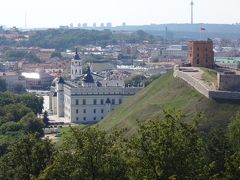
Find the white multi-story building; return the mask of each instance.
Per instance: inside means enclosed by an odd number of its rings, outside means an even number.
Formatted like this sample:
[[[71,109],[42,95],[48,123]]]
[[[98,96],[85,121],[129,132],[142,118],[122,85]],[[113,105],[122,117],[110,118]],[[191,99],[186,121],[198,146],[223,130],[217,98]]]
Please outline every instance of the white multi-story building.
[[[71,81],[64,81],[62,77],[55,80],[51,89],[50,102],[49,104],[51,112],[59,117],[63,117],[72,123],[96,123],[102,119],[110,112],[120,104],[122,103],[124,99],[128,97],[133,95],[143,87],[125,87],[124,81],[112,80],[96,80],[92,74],[89,67],[86,75],[82,75],[82,61],[76,50],[76,54],[73,60],[71,60]]]

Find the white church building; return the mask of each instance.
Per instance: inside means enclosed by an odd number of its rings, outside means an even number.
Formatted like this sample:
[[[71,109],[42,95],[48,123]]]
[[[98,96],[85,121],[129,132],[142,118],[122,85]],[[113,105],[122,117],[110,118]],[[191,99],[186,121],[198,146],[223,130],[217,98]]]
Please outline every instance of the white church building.
[[[99,121],[104,118],[107,114],[113,110],[120,104],[124,101],[124,99],[135,94],[135,93],[144,87],[125,87],[124,81],[112,80],[96,79],[91,72],[89,66],[86,74],[82,74],[82,61],[76,49],[76,53],[74,57],[71,61],[71,80],[66,81],[61,77],[54,80],[51,89],[51,93],[49,97],[49,108],[51,112],[59,117],[64,117],[68,121],[72,123],[82,123],[84,124],[95,123]]]

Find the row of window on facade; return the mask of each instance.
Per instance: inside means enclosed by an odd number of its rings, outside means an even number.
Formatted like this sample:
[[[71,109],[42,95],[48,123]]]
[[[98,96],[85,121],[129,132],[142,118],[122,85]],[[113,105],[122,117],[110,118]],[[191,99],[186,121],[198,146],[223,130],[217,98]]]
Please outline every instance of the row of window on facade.
[[[190,57],[192,57],[192,54],[190,52]],[[199,53],[198,55],[197,53],[197,57],[200,57]],[[208,54],[206,54],[206,57],[208,57]]]
[[[93,105],[97,105],[98,103],[97,104],[97,99],[93,99]],[[82,101],[82,105],[86,105],[86,99],[83,99]],[[101,99],[100,101],[100,105],[104,105],[104,99]],[[77,99],[76,98],[75,105],[79,105],[79,100]],[[111,101],[111,105],[112,103],[114,106],[115,102],[115,99],[112,99]],[[121,104],[122,103],[122,99],[119,99],[118,104]]]
[[[200,62],[198,58],[197,60],[197,64],[200,64]],[[205,62],[208,63],[208,59],[206,59]]]
[[[201,48],[197,47],[197,51],[200,51],[200,49]],[[208,48],[205,48],[205,51],[208,51]],[[190,50],[192,50],[192,47],[190,47]]]
[[[97,119],[97,117],[93,117],[93,121],[96,121]],[[85,117],[83,117],[83,120],[86,121],[88,119]],[[76,117],[76,121],[79,121],[79,117]],[[102,120],[104,117],[101,117]]]
[[[81,62],[75,62],[75,66],[77,63],[80,67],[81,66]],[[74,62],[72,62],[72,65],[74,65]]]
[[[74,74],[74,71],[72,69],[72,74]],[[77,74],[77,70],[75,70],[75,74]],[[80,69],[79,72],[80,74]]]
[[[97,109],[93,109],[93,113],[96,114],[97,113]],[[83,113],[86,114],[87,112],[87,110],[85,109],[83,109]],[[79,112],[78,108],[77,110],[76,108],[76,114],[80,113]],[[104,109],[101,109],[101,113],[103,114],[104,113]]]

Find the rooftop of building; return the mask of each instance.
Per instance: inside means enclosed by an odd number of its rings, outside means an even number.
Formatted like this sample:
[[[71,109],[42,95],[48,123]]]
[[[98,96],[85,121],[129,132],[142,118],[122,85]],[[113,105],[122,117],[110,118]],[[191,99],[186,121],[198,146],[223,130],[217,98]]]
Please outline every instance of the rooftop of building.
[[[41,72],[23,72],[21,75],[25,77],[27,79],[35,79],[48,78],[53,77],[44,71],[39,71]]]
[[[0,72],[0,77],[3,76],[16,76],[18,74],[16,72],[12,71],[8,72]]]
[[[210,43],[208,42],[212,43],[214,42],[210,39],[206,39],[208,40],[193,40],[188,42],[191,43],[198,43],[196,44],[200,43],[198,44]]]

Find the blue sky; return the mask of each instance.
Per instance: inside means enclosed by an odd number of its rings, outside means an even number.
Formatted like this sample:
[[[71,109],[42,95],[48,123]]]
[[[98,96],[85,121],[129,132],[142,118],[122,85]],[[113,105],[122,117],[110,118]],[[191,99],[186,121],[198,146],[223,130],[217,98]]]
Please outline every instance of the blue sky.
[[[27,12],[27,27],[57,27],[60,25],[68,25],[72,22],[75,27],[79,22],[82,23],[86,22],[91,26],[95,21],[98,25],[101,23],[112,22],[113,26],[122,24],[122,22],[126,22],[129,25],[155,24],[172,23],[190,23],[190,0],[0,0],[0,25],[24,27],[25,12]],[[240,0],[194,0],[194,23],[226,23],[228,24],[240,22],[240,14],[239,10],[240,4]]]

